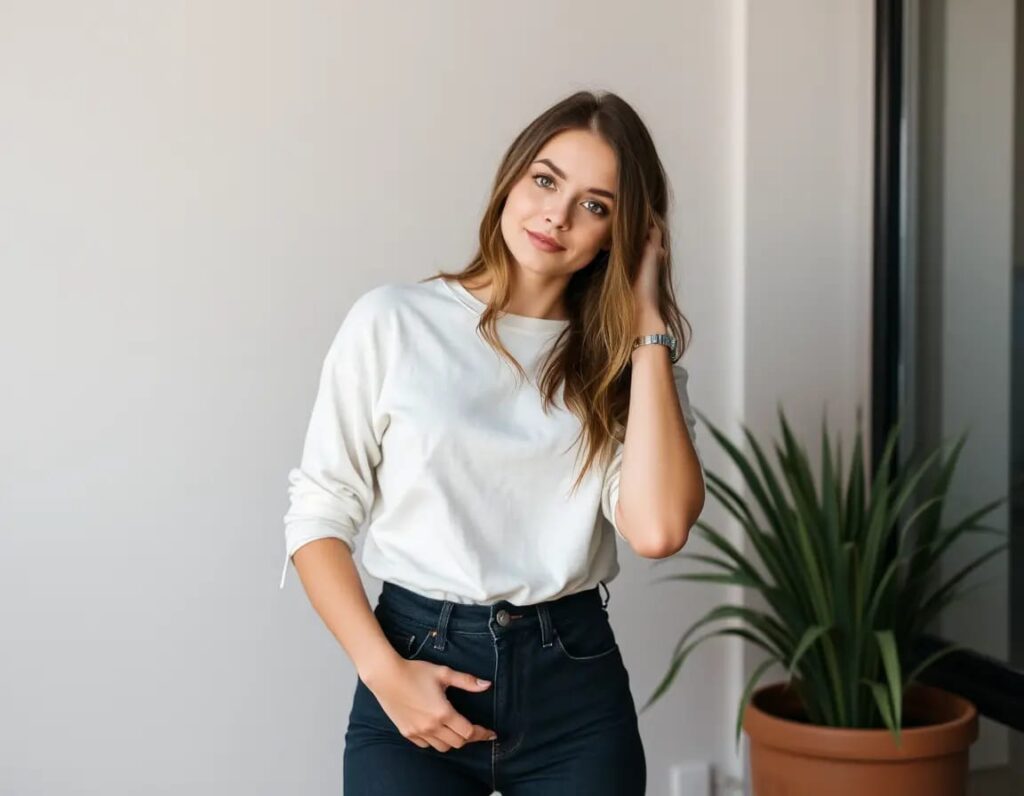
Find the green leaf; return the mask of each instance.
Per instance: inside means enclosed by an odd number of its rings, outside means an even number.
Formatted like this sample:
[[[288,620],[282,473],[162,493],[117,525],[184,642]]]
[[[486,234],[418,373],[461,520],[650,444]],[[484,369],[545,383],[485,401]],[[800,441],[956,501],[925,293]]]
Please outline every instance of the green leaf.
[[[798,582],[785,567],[776,548],[777,544],[771,537],[759,528],[746,504],[737,492],[723,480],[712,472],[706,472],[706,479],[709,492],[720,501],[730,514],[738,521],[758,556],[776,583],[783,584],[793,593],[798,593]],[[696,525],[702,535],[736,562],[738,567],[745,566],[748,577],[763,580],[748,563],[746,557],[741,554],[720,534],[700,519]],[[657,563],[670,559],[659,559]]]
[[[894,736],[897,747],[901,745],[900,728],[894,720],[893,714],[889,702],[889,693],[883,685],[877,682],[868,680],[866,678],[861,681],[868,685],[874,698],[884,722],[886,726]]]
[[[821,528],[824,524],[824,513],[816,493],[810,466],[808,459],[792,432],[780,405],[777,410],[785,446],[785,453],[776,447],[777,456],[790,486],[790,492],[798,513],[803,516],[807,528]],[[814,534],[811,539],[816,559],[823,565],[829,559],[829,547],[824,539],[818,534]]]
[[[740,573],[719,573],[695,572],[693,573],[681,573],[653,579],[651,583],[673,580],[685,580],[701,582],[708,582],[739,586],[749,588],[757,588],[757,582],[749,579]]]
[[[837,477],[833,471],[833,466],[826,415],[823,411],[821,431],[822,444],[821,455],[822,484],[821,491],[823,537],[827,546],[829,559],[836,563],[840,553],[842,544],[839,520],[840,516],[840,502],[841,498]]]
[[[957,644],[948,644],[947,646],[937,651],[926,658],[911,671],[906,677],[905,682],[908,686],[916,681],[919,676],[930,666],[943,657],[957,650],[966,649],[965,646]]]
[[[742,729],[743,720],[747,705],[758,682],[768,668],[777,661],[769,659],[764,661],[754,670],[745,687],[738,707],[735,729],[735,741],[736,749],[738,750]]]
[[[893,707],[894,721],[898,729],[902,724],[902,697],[901,669],[894,636],[890,630],[882,630],[875,633],[880,651],[889,689],[891,703]]]
[[[824,578],[813,550],[808,529],[803,516],[797,515],[793,517],[802,564],[810,586],[811,599],[815,617],[821,622],[830,622],[832,618],[832,606],[825,587]]]
[[[829,631],[832,626],[815,625],[808,628],[797,646],[789,663],[788,670],[788,675],[792,678],[800,661],[804,654],[819,637]]]
[[[694,409],[695,413],[703,420],[714,438],[724,449],[741,473],[748,488],[761,508],[766,518],[777,531],[781,530],[782,526],[775,508],[764,489],[760,479],[745,455],[712,423],[698,410]],[[755,449],[759,450],[756,441],[745,425],[740,424],[748,440],[752,441]]]
[[[703,616],[691,624],[677,643],[672,654],[673,662],[681,657],[685,657],[684,649],[689,641],[699,629],[713,622],[735,618],[745,619],[753,625],[757,624],[756,611],[745,606],[738,606],[725,604],[714,607]],[[741,635],[781,659],[784,653],[774,647],[768,642],[749,631],[736,628],[736,635]]]
[[[932,618],[948,602],[944,598],[948,596],[956,586],[974,571],[995,556],[1008,549],[1009,543],[1003,543],[983,554],[960,569],[935,591],[923,604],[920,610],[922,625]]]
[[[902,527],[899,542],[897,553],[902,553],[906,540],[910,536],[910,532],[915,523],[919,518],[924,517],[931,506],[941,501],[942,497],[932,497],[921,504],[906,521]],[[926,546],[921,546],[920,549],[927,549]]]
[[[751,579],[760,582],[759,588],[764,588],[767,584],[755,569],[750,565],[745,556],[720,533],[702,520],[698,520],[696,526],[704,538],[732,561],[736,567]]]
[[[674,680],[677,673],[692,651],[704,642],[714,637],[731,635],[743,638],[761,646],[760,641],[749,632],[742,628],[725,627],[711,631],[696,639],[674,656],[671,662],[669,670],[652,694],[637,713],[643,713],[658,699],[662,696]],[[770,653],[771,649],[767,647],[762,647]]]
[[[939,498],[939,500],[929,513],[923,526],[921,535],[919,539],[927,548],[933,540],[933,535],[940,527],[939,522],[948,492],[954,469],[966,440],[966,432],[956,441],[948,457],[941,466],[939,474],[932,486],[931,495]]]
[[[728,572],[737,572],[736,567],[730,562],[723,559],[708,555],[695,553],[680,553],[674,558],[699,561],[714,566],[716,566]],[[667,559],[659,559],[660,562]]]
[[[927,568],[930,572],[930,566],[938,561],[942,554],[965,533],[975,530],[993,532],[998,535],[1006,535],[1006,531],[976,524],[977,520],[1007,501],[1005,497],[992,501],[964,518],[959,522],[947,529],[941,530],[926,548],[926,554],[920,564],[921,568]]]
[[[862,409],[858,406],[856,413],[856,425],[853,458],[846,488],[844,518],[844,525],[847,534],[844,538],[850,538],[855,529],[859,531],[861,527],[861,519],[863,508],[864,478],[865,466],[863,460],[862,425]]]
[[[819,484],[815,483],[807,455],[779,406],[780,440],[762,445],[744,425],[737,444],[695,410],[735,466],[741,482],[730,472],[731,484],[714,472],[705,472],[709,492],[738,523],[728,537],[700,519],[695,525],[712,549],[663,559],[686,558],[706,567],[704,571],[685,571],[661,579],[730,585],[759,592],[758,610],[745,606],[723,606],[688,629],[674,651],[670,669],[654,698],[664,691],[694,646],[715,635],[733,635],[757,645],[788,669],[790,685],[797,689],[809,720],[836,727],[887,726],[900,738],[903,690],[922,671],[920,667],[902,678],[900,656],[912,647],[928,621],[965,592],[961,582],[988,559],[1002,552],[1002,546],[967,564],[943,584],[937,577],[939,560],[966,533],[1000,533],[980,523],[1002,500],[981,507],[948,528],[940,524],[949,486],[967,435],[939,446],[918,462],[914,455],[901,462],[895,456],[902,420],[889,430],[879,466],[867,466],[862,407],[858,406],[851,455],[844,459],[841,437],[832,445],[824,412],[821,421]],[[700,635],[704,626],[716,620],[741,623],[740,627],[721,627]],[[920,665],[930,665],[943,651]]]

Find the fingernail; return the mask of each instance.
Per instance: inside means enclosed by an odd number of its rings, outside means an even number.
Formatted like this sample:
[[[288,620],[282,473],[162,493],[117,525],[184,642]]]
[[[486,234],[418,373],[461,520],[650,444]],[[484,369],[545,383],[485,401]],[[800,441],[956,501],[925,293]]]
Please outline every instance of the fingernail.
[[[479,678],[477,678],[477,683],[480,685],[489,685],[490,681]]]
[[[497,738],[496,734],[492,734],[492,735],[488,737],[488,740],[496,740]]]

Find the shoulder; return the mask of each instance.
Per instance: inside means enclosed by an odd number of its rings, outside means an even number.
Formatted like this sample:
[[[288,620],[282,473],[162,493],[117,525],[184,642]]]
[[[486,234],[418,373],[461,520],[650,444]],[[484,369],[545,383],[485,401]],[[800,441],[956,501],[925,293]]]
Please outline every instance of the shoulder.
[[[379,322],[418,308],[425,302],[430,301],[431,297],[436,291],[432,283],[404,282],[396,281],[378,285],[360,294],[351,304],[348,314],[357,316],[360,320]]]
[[[379,351],[398,349],[397,343],[403,340],[409,342],[409,330],[416,327],[409,321],[422,315],[437,297],[436,289],[420,283],[395,281],[377,285],[357,295],[343,315],[335,337],[335,345],[340,346],[358,346]]]
[[[401,304],[402,292],[402,285],[397,283],[385,283],[371,288],[358,295],[351,304],[346,314],[346,321],[350,318],[355,318],[362,321],[377,321],[391,313]]]
[[[366,351],[379,348],[382,342],[387,336],[384,332],[390,324],[388,320],[393,314],[397,303],[392,284],[382,284],[358,294],[341,314],[330,349],[332,354],[341,357],[347,357],[358,351]]]
[[[385,330],[394,326],[394,321],[408,304],[408,286],[401,283],[384,283],[371,288],[357,295],[343,314],[338,334],[357,336],[365,338],[377,338]]]

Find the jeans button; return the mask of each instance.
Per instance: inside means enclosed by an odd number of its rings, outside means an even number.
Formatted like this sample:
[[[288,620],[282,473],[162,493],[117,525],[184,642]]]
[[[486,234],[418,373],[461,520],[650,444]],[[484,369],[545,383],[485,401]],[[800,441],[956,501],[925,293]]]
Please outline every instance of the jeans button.
[[[510,622],[510,617],[508,611],[504,609],[500,609],[496,614],[496,618],[498,622],[501,626],[507,626]]]

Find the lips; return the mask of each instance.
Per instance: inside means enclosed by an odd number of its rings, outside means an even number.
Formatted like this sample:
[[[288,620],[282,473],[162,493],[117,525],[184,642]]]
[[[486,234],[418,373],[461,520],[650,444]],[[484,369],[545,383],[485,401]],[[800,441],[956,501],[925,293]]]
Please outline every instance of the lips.
[[[553,239],[540,233],[535,233],[527,229],[526,231],[528,235],[538,248],[547,251],[561,251],[566,249]]]

